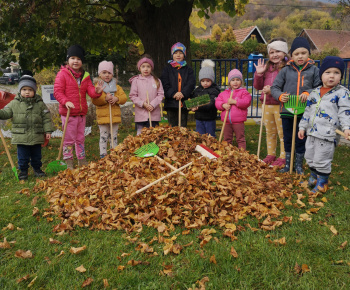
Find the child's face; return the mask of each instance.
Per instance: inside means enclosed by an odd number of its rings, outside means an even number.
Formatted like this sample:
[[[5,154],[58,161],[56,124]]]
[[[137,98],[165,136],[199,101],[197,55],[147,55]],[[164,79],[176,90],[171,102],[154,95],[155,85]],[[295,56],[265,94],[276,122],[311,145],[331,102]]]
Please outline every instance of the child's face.
[[[273,49],[270,49],[269,54],[269,59],[272,63],[277,64],[281,62],[284,58],[285,57],[285,53],[284,52]]]
[[[183,61],[184,59],[184,55],[182,51],[179,50],[177,51],[173,54],[173,60],[179,62]]]
[[[205,78],[200,81],[200,82],[203,88],[206,88],[204,89],[208,88],[212,85],[212,81],[210,79],[206,78]]]
[[[304,64],[305,64],[309,57],[309,53],[307,49],[302,47],[293,51],[292,56],[293,61],[298,65],[300,66]]]
[[[25,98],[30,98],[34,97],[35,93],[33,89],[30,87],[25,86],[24,88],[23,86],[20,92],[21,96]]]
[[[237,89],[241,87],[242,83],[242,81],[238,78],[234,78],[230,81],[230,85],[231,89]]]
[[[108,83],[112,80],[113,76],[111,73],[105,70],[102,70],[104,71],[100,72],[99,76],[103,81]]]
[[[73,56],[68,59],[68,65],[75,71],[79,71],[82,66],[82,62],[80,58],[75,56]]]
[[[143,63],[140,67],[140,71],[143,77],[144,76],[149,76],[151,74],[152,70],[152,69],[151,65],[147,63]]]
[[[341,71],[337,68],[330,68],[326,70],[325,70],[321,77],[323,85],[323,87],[328,88],[332,88],[338,84],[340,83],[341,77]]]

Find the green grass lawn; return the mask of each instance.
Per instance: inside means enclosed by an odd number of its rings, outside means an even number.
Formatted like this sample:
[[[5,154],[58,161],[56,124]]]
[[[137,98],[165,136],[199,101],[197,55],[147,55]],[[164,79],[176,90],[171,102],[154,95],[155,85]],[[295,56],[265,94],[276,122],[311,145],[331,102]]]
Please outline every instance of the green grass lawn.
[[[30,170],[30,180],[20,183],[15,181],[4,150],[1,144],[0,152],[0,243],[6,238],[8,242],[17,241],[8,249],[0,248],[0,289],[19,289],[26,288],[34,278],[32,289],[73,289],[80,288],[85,280],[92,277],[91,289],[102,289],[107,280],[109,289],[177,289],[200,288],[199,281],[207,276],[209,280],[203,284],[208,289],[349,289],[350,281],[350,260],[349,245],[344,246],[343,242],[350,241],[350,190],[350,172],[347,168],[350,160],[350,147],[339,146],[336,150],[331,179],[331,188],[324,196],[324,207],[314,214],[310,214],[311,221],[299,221],[299,216],[314,206],[308,204],[307,197],[303,201],[307,207],[301,208],[295,203],[287,205],[282,215],[294,218],[291,223],[285,223],[274,231],[251,231],[247,225],[258,229],[258,221],[251,217],[241,220],[237,226],[241,226],[235,241],[223,236],[222,229],[217,227],[212,240],[201,249],[198,236],[202,230],[193,230],[187,235],[182,235],[184,228],[176,227],[169,238],[178,234],[176,243],[183,245],[193,242],[178,255],[172,254],[164,255],[163,250],[164,245],[157,242],[150,244],[151,239],[159,234],[156,229],[143,227],[143,232],[127,234],[121,231],[94,231],[78,228],[68,234],[59,236],[52,231],[58,220],[48,221],[42,215],[43,211],[48,205],[44,197],[45,193],[34,194],[32,190],[36,181]],[[98,129],[94,126],[93,133],[86,138],[86,149],[89,161],[97,160],[99,155],[98,140]],[[257,149],[259,126],[246,126],[247,150],[255,154]],[[60,139],[50,140],[49,147],[43,149],[43,167],[56,158]],[[145,254],[135,249],[140,242],[149,243],[158,255]],[[17,250],[31,251],[34,257],[30,259],[16,258],[15,254]],[[136,134],[133,130],[121,128],[119,138],[120,143],[128,134]],[[71,247],[81,247],[85,245],[86,249],[79,254],[70,253]],[[13,158],[16,163],[16,147],[6,140]],[[265,157],[266,151],[265,141],[262,142],[261,157]],[[283,238],[287,241],[284,246],[272,242]],[[87,272],[81,273],[74,269],[83,265]],[[32,216],[34,206],[40,210],[40,215]],[[239,256],[234,258],[230,253],[232,246]],[[334,236],[329,226],[333,226],[339,233]],[[130,260],[143,262],[132,267]],[[50,243],[50,239],[59,240],[60,244]],[[10,223],[14,225],[13,231],[7,228]],[[214,254],[216,263],[209,261]],[[26,277],[22,282],[17,280]],[[137,238],[135,242],[130,238]]]

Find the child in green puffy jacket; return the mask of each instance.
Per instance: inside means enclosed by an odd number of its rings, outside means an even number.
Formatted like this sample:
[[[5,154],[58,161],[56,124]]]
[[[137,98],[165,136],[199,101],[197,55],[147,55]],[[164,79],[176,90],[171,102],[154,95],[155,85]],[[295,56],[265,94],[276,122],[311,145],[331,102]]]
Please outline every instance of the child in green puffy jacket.
[[[37,88],[35,79],[28,75],[23,75],[19,81],[19,92],[15,99],[8,104],[4,109],[0,110],[0,119],[8,119],[12,118],[12,130],[11,128],[12,138],[11,143],[17,145],[17,153],[19,169],[20,169],[19,179],[24,180],[28,178],[29,161],[33,168],[35,177],[42,177],[46,175],[41,169],[42,163],[41,146],[44,142],[45,138],[50,139],[51,134],[54,130],[51,120],[50,112],[39,95],[36,95]]]

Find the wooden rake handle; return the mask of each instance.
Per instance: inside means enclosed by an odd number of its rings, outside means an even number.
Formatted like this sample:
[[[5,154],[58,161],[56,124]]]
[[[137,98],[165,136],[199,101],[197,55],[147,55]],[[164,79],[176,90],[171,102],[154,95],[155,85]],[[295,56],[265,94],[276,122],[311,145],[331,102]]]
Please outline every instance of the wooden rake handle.
[[[221,131],[219,139],[219,142],[221,142],[223,135],[224,130],[228,116],[229,110],[226,110],[225,116]],[[231,100],[233,95],[233,89],[230,95],[229,100]]]
[[[258,146],[257,155],[259,159],[260,157],[260,150],[261,146],[262,132],[263,125],[264,119],[265,108],[266,100],[266,95],[264,92],[264,96],[262,108],[262,114],[260,128],[259,135]]]
[[[158,160],[162,162],[163,161],[166,165],[167,166],[171,169],[173,170],[177,170],[177,168],[173,166],[169,163],[165,161],[165,160],[161,158],[157,155],[154,156],[158,159]],[[179,173],[184,176],[186,175],[182,172]]]
[[[350,140],[350,137],[346,138],[346,136],[343,132],[338,129],[336,129],[336,133],[342,136],[347,140]]]
[[[70,108],[68,108],[68,109],[65,121],[63,133],[60,146],[59,151],[58,157],[57,160],[60,160],[62,152],[64,139],[65,137],[67,126],[69,120],[70,112]]]
[[[114,138],[113,133],[112,118],[112,106],[110,102],[109,105],[109,110],[110,126],[110,130],[111,142],[111,146],[113,150],[114,147],[114,140],[113,140]]]
[[[0,136],[8,158],[12,168],[16,167],[15,166],[9,151],[5,140],[1,130],[0,128]]]
[[[149,118],[149,126],[152,127],[151,114],[150,110],[149,112],[148,110]],[[147,104],[150,105],[149,99],[149,95],[147,90],[146,94],[147,94],[146,100],[147,98]]]

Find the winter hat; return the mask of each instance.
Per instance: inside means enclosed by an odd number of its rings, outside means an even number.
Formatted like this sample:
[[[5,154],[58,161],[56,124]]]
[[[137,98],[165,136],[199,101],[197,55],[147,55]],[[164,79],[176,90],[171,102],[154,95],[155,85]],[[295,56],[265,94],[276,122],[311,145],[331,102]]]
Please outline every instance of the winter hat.
[[[310,45],[306,38],[300,37],[298,37],[294,39],[292,44],[291,47],[291,56],[295,50],[299,48],[306,48],[310,55]]]
[[[174,44],[171,48],[171,55],[173,55],[176,51],[180,51],[183,52],[183,53],[186,58],[186,48],[182,43],[178,42]]]
[[[108,61],[103,61],[99,63],[98,69],[98,73],[99,75],[102,71],[106,71],[112,74],[113,76],[114,74],[114,66],[112,62]]]
[[[203,79],[209,79],[213,82],[214,82],[215,76],[213,68],[215,67],[215,63],[211,60],[210,59],[206,59],[202,62],[201,67],[201,68],[199,72],[199,81],[201,81]]]
[[[151,59],[147,57],[144,57],[142,58],[138,61],[137,66],[138,70],[140,70],[140,68],[143,63],[147,63],[150,64],[150,65],[153,71],[154,69],[154,64],[152,60],[153,59]]]
[[[234,69],[230,71],[228,75],[228,85],[232,79],[235,78],[239,78],[243,83],[243,77],[241,72],[237,69]]]
[[[27,75],[23,75],[19,80],[19,86],[18,84],[19,93],[23,87],[31,87],[36,93],[37,88],[36,81],[32,76]]]
[[[70,57],[75,56],[80,58],[83,63],[85,59],[85,52],[83,48],[79,45],[73,45],[69,47],[67,53],[67,61]]]
[[[288,46],[287,42],[278,40],[277,40],[275,41],[274,41],[269,44],[268,43],[267,50],[269,54],[270,52],[271,51],[269,50],[274,49],[278,51],[285,52],[283,53],[288,54]]]
[[[327,69],[332,68],[338,68],[341,72],[341,78],[343,77],[345,66],[345,64],[342,58],[335,56],[328,56],[326,57],[325,57],[320,68],[319,73],[320,78],[322,81],[322,75]]]

